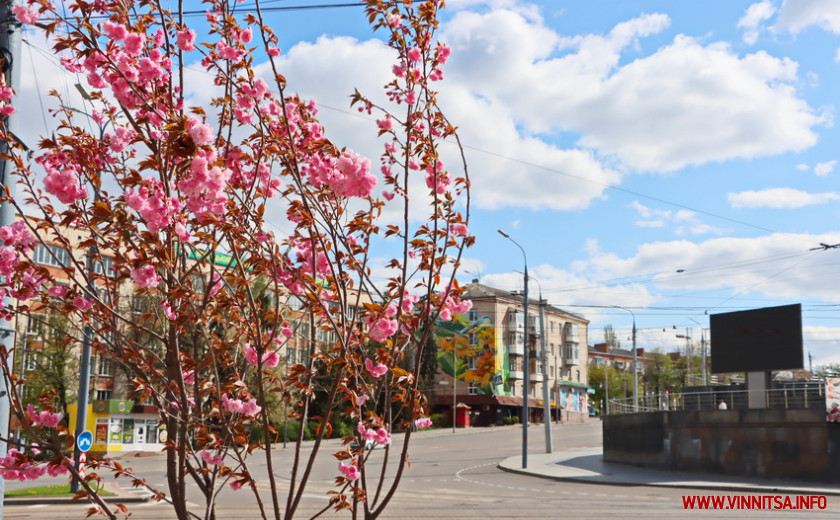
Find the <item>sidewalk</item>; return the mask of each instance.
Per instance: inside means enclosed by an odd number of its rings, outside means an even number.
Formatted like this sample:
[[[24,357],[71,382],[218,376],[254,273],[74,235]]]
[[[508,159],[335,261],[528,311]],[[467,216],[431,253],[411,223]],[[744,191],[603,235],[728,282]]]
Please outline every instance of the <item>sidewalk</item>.
[[[521,455],[505,459],[499,466],[504,471],[530,475],[557,480],[610,485],[633,486],[644,486],[704,489],[708,490],[779,494],[840,495],[840,486],[816,482],[786,481],[701,473],[676,472],[651,469],[623,464],[604,462],[602,456],[602,447],[564,450],[549,454],[528,454],[528,469],[522,469]]]

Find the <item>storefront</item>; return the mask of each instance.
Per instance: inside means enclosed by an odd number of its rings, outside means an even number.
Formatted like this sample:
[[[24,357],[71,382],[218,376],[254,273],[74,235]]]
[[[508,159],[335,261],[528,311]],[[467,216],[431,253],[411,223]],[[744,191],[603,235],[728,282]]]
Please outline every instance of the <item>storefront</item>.
[[[103,453],[134,451],[162,451],[167,438],[166,430],[160,423],[159,417],[150,407],[138,406],[132,400],[99,400],[88,406],[86,429],[92,431],[94,442],[91,451]],[[76,405],[69,405],[70,431],[75,431]]]

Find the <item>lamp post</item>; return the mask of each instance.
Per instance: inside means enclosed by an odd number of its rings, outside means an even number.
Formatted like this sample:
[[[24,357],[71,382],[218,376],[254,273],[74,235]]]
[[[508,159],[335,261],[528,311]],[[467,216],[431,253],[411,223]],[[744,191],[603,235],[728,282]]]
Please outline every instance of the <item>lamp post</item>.
[[[522,417],[523,430],[522,439],[522,468],[526,470],[527,466],[528,435],[527,433],[529,419],[528,415],[529,405],[530,384],[529,351],[530,347],[529,340],[529,312],[528,289],[528,280],[527,257],[523,248],[505,232],[497,230],[499,234],[509,240],[520,249],[523,255],[524,267],[524,319],[525,323],[524,340],[524,375]]]
[[[627,311],[631,314],[632,318],[632,357],[633,387],[633,411],[638,412],[638,384],[637,361],[636,336],[636,330],[635,315],[632,310],[621,306],[613,305],[612,307]]]

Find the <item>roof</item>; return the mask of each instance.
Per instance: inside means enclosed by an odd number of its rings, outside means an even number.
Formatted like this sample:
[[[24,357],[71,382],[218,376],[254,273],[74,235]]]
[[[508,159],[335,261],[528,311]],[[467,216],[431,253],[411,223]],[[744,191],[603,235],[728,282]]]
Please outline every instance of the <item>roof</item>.
[[[509,300],[515,302],[524,302],[524,295],[518,292],[512,292],[499,289],[475,282],[472,282],[462,288],[461,298],[468,299],[500,299]],[[587,323],[590,322],[581,315],[569,312],[558,307],[548,304],[545,309],[558,314],[561,314],[581,320]],[[539,306],[539,301],[529,297],[528,302],[536,308]]]

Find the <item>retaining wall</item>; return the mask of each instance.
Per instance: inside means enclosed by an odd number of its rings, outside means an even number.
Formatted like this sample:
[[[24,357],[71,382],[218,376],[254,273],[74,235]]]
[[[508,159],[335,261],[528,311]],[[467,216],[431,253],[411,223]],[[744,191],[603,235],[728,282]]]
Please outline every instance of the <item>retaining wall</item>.
[[[604,460],[673,470],[713,472],[732,475],[757,476],[831,482],[840,482],[840,424],[826,423],[824,410],[807,409],[756,409],[748,410],[672,411],[605,416],[603,420]]]

